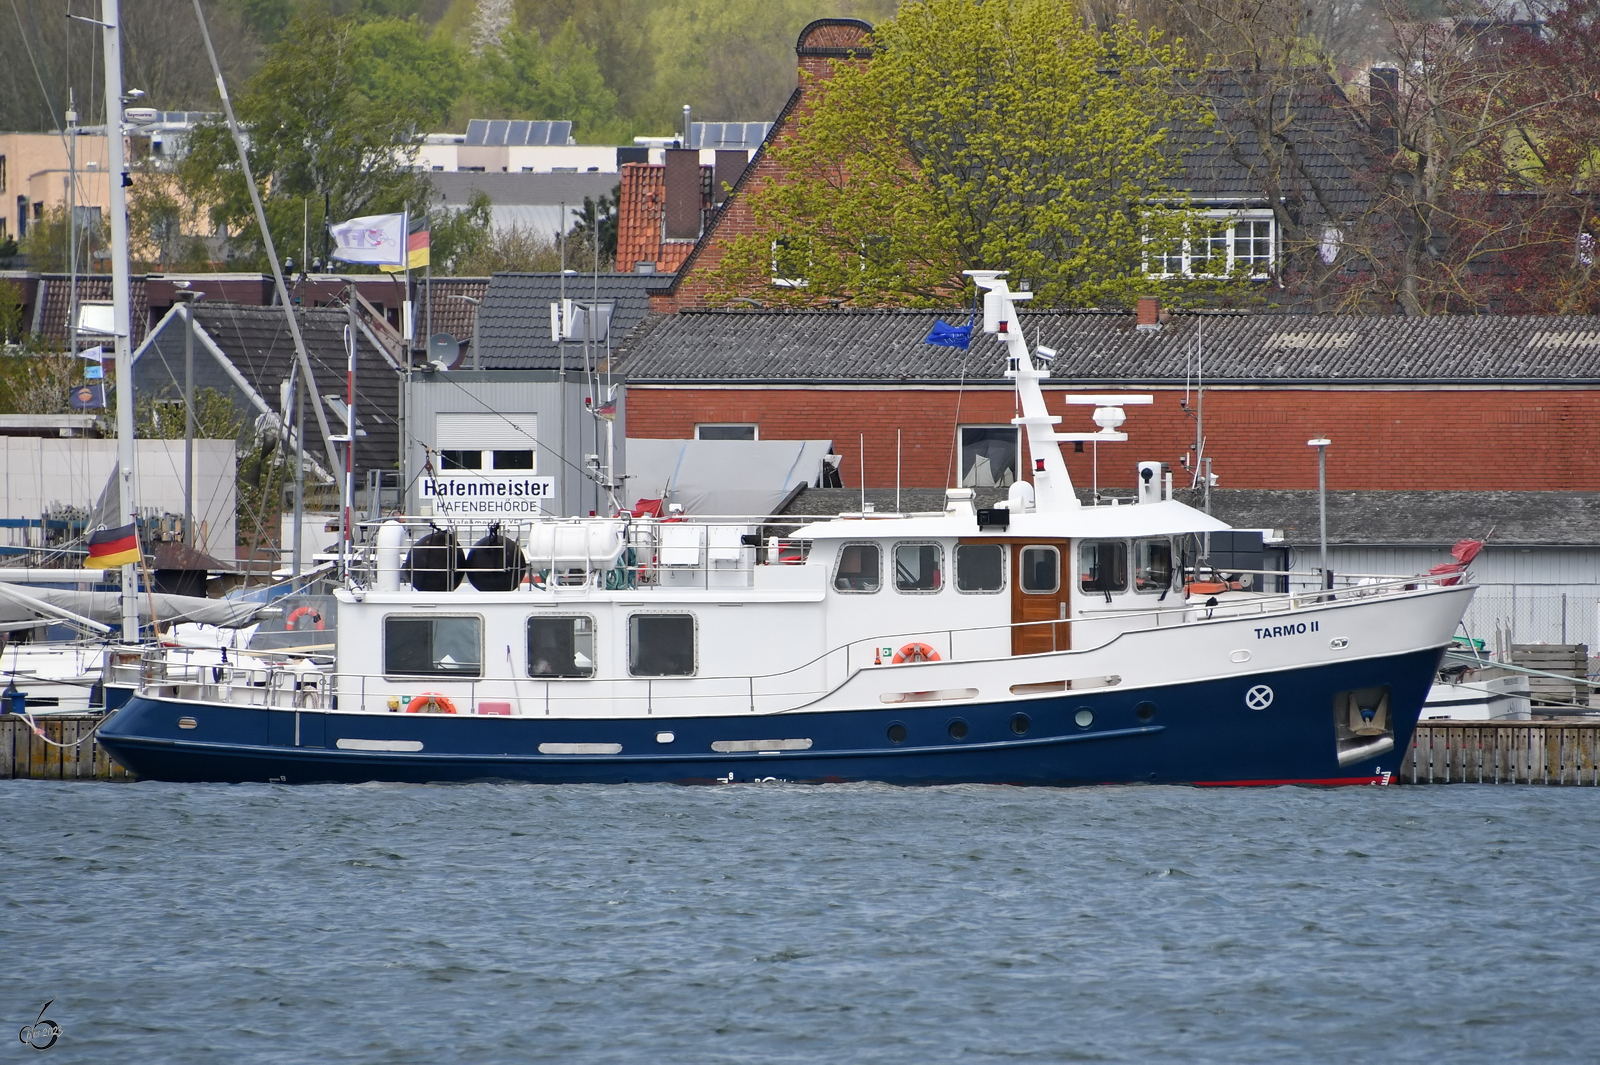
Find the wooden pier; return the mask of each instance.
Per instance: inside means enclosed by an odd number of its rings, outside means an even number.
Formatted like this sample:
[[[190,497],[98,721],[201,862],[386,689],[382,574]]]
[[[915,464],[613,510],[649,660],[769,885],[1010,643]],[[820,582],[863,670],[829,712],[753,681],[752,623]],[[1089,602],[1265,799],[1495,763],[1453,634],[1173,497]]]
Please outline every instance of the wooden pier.
[[[1557,720],[1493,723],[1435,721],[1418,725],[1409,755],[1403,760],[1395,783],[1412,784],[1472,783],[1600,786],[1600,720]]]
[[[27,719],[13,714],[0,715],[0,779],[81,780],[132,781],[136,777],[111,759],[92,734],[103,719],[103,715],[75,714],[40,716],[31,719],[45,735],[43,739],[32,730]]]
[[[1575,722],[1557,720],[1503,723],[1436,722],[1420,724],[1394,782],[1400,784],[1482,783],[1600,786],[1600,720]],[[41,739],[21,716],[0,714],[0,779],[90,780],[131,781],[136,777],[111,759],[91,734],[102,718],[98,715],[54,715],[33,718],[51,744]]]

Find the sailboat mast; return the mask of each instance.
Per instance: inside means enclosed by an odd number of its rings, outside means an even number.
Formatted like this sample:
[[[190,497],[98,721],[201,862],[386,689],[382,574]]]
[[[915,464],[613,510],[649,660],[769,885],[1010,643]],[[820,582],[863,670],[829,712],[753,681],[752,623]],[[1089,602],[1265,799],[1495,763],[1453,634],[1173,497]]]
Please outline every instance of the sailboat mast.
[[[122,127],[123,92],[119,30],[120,16],[118,0],[102,0],[101,11],[105,61],[105,115],[109,164],[112,289],[114,311],[118,452],[121,481],[119,488],[121,519],[125,525],[138,521],[134,488],[134,376],[131,357],[131,289],[125,188],[128,178]],[[139,632],[135,565],[122,566],[120,602],[123,640],[137,643]]]

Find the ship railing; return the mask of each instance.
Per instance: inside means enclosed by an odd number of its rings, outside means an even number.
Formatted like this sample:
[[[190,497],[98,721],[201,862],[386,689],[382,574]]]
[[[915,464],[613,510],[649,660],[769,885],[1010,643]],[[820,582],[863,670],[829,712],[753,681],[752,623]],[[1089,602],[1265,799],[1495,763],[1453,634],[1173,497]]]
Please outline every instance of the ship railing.
[[[350,564],[350,576],[359,586],[384,587],[382,567],[399,564],[394,583],[424,592],[446,593],[466,584],[486,590],[547,589],[560,594],[565,588],[627,590],[650,587],[722,589],[752,588],[758,566],[803,564],[810,554],[811,540],[777,535],[794,524],[777,525],[767,518],[699,517],[637,518],[626,515],[613,518],[554,518],[486,523],[395,517],[383,522],[361,524],[360,540]],[[406,534],[399,548],[399,557],[386,560],[376,534],[386,524],[398,524]],[[586,539],[590,529],[597,532],[592,551]],[[534,539],[529,534],[537,528],[548,534]],[[535,550],[535,539],[547,550]],[[419,544],[432,535],[435,543]]]
[[[780,713],[812,705],[865,671],[894,664],[882,651],[912,642],[929,645],[945,662],[970,662],[1010,657],[1014,632],[1044,630],[1051,634],[1049,645],[1038,650],[1093,650],[1124,631],[1287,612],[1374,596],[1409,593],[1450,584],[1458,575],[1377,578],[1352,575],[1354,584],[1305,592],[1261,594],[1213,603],[1190,601],[1171,607],[1035,621],[884,634],[836,646],[799,665],[771,673],[716,676],[587,678],[457,678],[446,675],[406,677],[332,670],[326,659],[286,656],[281,660],[252,660],[221,665],[185,648],[152,649],[147,655],[143,684],[149,693],[167,698],[288,709],[405,712],[412,699],[434,691],[446,694],[462,713],[573,716],[599,711],[595,716],[681,716],[727,713]]]

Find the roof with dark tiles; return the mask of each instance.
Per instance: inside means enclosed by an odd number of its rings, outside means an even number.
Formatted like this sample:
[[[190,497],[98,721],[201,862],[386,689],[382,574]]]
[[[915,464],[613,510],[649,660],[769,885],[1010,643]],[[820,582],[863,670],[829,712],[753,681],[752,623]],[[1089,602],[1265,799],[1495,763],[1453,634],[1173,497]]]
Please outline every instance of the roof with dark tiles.
[[[287,380],[296,354],[282,308],[200,303],[195,312],[197,326],[205,332],[270,408],[280,409],[280,384]],[[358,427],[367,433],[357,439],[356,470],[396,468],[399,444],[398,418],[401,377],[394,365],[359,332],[356,393]],[[343,309],[314,308],[299,310],[299,325],[316,378],[317,395],[347,397],[347,357],[343,342],[347,316]],[[179,398],[184,374],[184,331],[181,319],[175,312],[162,320],[136,362],[136,389],[139,396],[162,395]],[[235,393],[235,404],[250,422],[256,411],[226,376],[220,376],[196,346],[197,384]],[[306,448],[320,454],[321,442],[308,411]],[[342,432],[343,424],[331,407],[325,407],[333,433]]]
[[[1370,195],[1360,176],[1367,166],[1358,119],[1342,89],[1324,72],[1308,71],[1293,84],[1281,84],[1275,75],[1232,69],[1210,71],[1191,86],[1204,97],[1216,115],[1213,129],[1190,124],[1174,128],[1168,144],[1182,153],[1182,175],[1175,183],[1196,199],[1197,205],[1216,204],[1236,205],[1263,204],[1270,164],[1261,146],[1259,123],[1264,118],[1271,121],[1284,140],[1278,150],[1286,160],[1279,178],[1285,199],[1306,205],[1306,219],[1325,217],[1312,190],[1319,190],[1334,218],[1349,218],[1360,211]]]
[[[482,347],[482,368],[486,370],[555,370],[563,364],[559,345],[551,337],[549,304],[565,297],[577,301],[598,300],[615,304],[611,326],[612,346],[617,346],[648,314],[648,284],[660,281],[655,275],[619,273],[583,274],[572,273],[564,276],[558,273],[496,273],[489,283],[480,312],[479,341]],[[582,342],[566,343],[566,364],[569,369],[582,366]]]
[[[1029,342],[1054,348],[1053,379],[1059,383],[1129,386],[1183,381],[1195,373],[1196,351],[1202,356],[1206,381],[1268,384],[1485,383],[1501,382],[1600,385],[1600,316],[1471,316],[1373,317],[1286,314],[1175,313],[1159,331],[1139,332],[1132,314],[1101,311],[1041,311],[1020,315]],[[935,321],[965,322],[968,311],[854,310],[803,311],[688,310],[651,316],[619,346],[617,366],[634,383],[1004,383],[1004,350],[994,339],[976,333],[969,352],[922,342]]]
[[[40,279],[44,290],[43,303],[39,313],[39,332],[50,341],[65,344],[70,332],[69,308],[73,289],[72,277],[62,274],[45,274]],[[130,283],[131,305],[132,342],[135,347],[145,338],[148,313],[144,280],[136,277]],[[78,302],[112,302],[112,277],[107,274],[78,275],[76,282]]]

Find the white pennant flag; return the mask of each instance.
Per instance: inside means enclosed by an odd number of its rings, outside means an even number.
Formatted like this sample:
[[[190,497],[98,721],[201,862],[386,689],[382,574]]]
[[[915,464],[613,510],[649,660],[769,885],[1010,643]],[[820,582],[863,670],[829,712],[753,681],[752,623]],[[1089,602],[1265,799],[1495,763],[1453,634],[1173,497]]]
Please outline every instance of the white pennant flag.
[[[336,246],[331,257],[341,261],[378,265],[404,266],[406,262],[406,216],[403,212],[394,214],[359,217],[334,225],[331,230]]]
[[[102,363],[104,355],[102,346],[98,345],[85,349],[79,352],[79,357],[89,360],[96,363]]]

